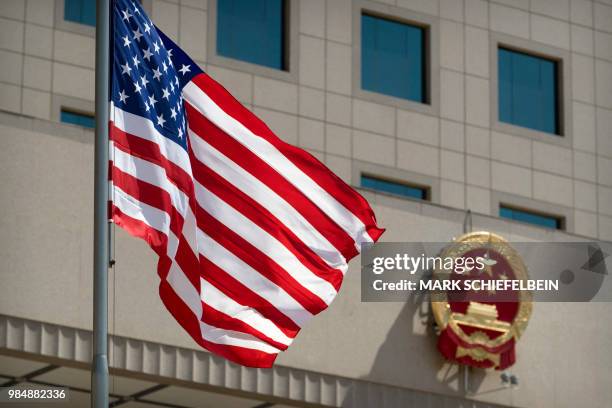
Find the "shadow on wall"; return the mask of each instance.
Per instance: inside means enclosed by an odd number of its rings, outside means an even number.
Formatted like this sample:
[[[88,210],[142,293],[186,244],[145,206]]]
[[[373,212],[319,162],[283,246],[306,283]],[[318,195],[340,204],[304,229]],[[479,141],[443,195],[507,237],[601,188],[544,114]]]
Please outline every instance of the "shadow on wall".
[[[428,297],[412,291],[379,349],[369,374],[361,378],[363,381],[378,383],[397,384],[402,377],[411,376],[415,377],[410,382],[417,390],[409,392],[401,392],[393,387],[388,387],[388,395],[373,395],[368,390],[366,384],[356,386],[343,402],[342,407],[366,407],[379,406],[381,400],[384,407],[487,407],[491,405],[463,399],[468,392],[473,393],[478,390],[486,375],[483,370],[472,370],[469,379],[469,390],[464,382],[464,369],[455,364],[449,364],[440,354],[437,349],[437,335]],[[433,391],[429,392],[416,391],[419,389]]]

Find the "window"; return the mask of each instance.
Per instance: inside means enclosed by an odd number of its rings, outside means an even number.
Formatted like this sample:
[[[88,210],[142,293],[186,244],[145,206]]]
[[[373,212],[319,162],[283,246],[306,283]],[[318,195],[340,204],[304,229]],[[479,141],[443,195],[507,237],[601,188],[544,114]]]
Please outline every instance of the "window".
[[[361,175],[361,182],[360,180],[361,187],[367,188],[400,196],[414,198],[424,200],[429,200],[429,188],[425,187],[410,185],[402,183],[390,181],[366,175]]]
[[[68,123],[93,129],[95,126],[95,120],[94,116],[89,114],[79,113],[63,109],[61,111],[60,118],[61,122]]]
[[[553,60],[542,58],[500,47],[498,51],[498,65],[499,121],[552,134],[560,134],[559,102],[558,89],[559,63]]]
[[[425,47],[426,28],[399,22],[367,14],[361,14],[361,87],[366,90],[423,103],[427,103],[426,86]]]
[[[564,229],[564,221],[563,217],[548,215],[542,213],[524,210],[504,205],[500,205],[499,213],[500,217],[548,228],[557,229]]]
[[[64,0],[64,18],[65,20],[87,25],[95,26],[96,14],[96,0]]]
[[[285,14],[286,5],[284,0],[217,0],[217,54],[224,56],[280,70],[288,70],[285,60]]]

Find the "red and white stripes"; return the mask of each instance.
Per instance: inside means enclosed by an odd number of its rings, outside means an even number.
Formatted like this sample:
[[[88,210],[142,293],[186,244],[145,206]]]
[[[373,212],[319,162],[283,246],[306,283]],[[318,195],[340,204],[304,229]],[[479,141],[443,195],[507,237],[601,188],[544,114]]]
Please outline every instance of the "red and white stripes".
[[[307,152],[283,142],[263,123],[206,74],[199,74],[182,89],[188,124],[189,152],[157,133],[148,120],[111,106],[111,156],[112,216],[116,223],[149,243],[159,256],[160,296],[171,313],[200,345],[231,360],[249,366],[270,367],[278,353],[288,347],[299,330],[313,316],[325,309],[335,298],[347,269],[347,262],[357,254],[362,244],[376,241],[383,231],[377,227],[372,210],[364,199]]]

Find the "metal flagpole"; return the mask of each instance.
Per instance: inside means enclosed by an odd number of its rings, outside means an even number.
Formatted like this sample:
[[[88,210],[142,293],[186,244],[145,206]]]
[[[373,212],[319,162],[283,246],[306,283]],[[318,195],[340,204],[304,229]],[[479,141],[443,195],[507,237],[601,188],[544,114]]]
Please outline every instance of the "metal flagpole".
[[[108,408],[109,403],[107,342],[108,328],[108,278],[109,256],[108,191],[108,151],[109,95],[110,13],[109,0],[97,0],[96,19],[96,55],[95,88],[95,115],[96,119],[95,138],[94,211],[94,254],[93,269],[94,273],[93,286],[93,338],[92,385],[91,404],[93,408]]]

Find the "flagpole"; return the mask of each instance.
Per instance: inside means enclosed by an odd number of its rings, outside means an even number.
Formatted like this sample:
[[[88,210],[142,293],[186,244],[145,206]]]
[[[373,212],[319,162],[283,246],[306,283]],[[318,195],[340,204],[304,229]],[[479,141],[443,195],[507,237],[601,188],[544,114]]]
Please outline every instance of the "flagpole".
[[[108,350],[108,274],[109,260],[108,187],[108,153],[109,93],[110,13],[110,0],[97,0],[96,17],[96,56],[95,79],[95,113],[96,121],[95,134],[94,187],[94,220],[93,301],[93,354],[91,384],[92,388],[91,399],[92,408],[108,408],[109,401],[108,388],[109,380],[107,348]]]

